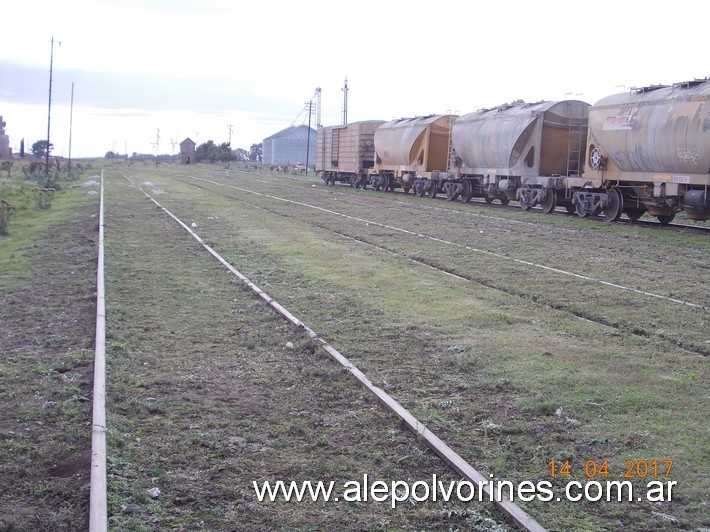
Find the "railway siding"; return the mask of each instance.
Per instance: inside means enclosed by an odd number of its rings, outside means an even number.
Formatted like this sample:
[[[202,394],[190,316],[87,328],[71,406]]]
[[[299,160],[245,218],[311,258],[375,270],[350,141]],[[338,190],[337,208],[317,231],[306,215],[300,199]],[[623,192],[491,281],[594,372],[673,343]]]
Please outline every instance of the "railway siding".
[[[618,468],[629,455],[674,453],[682,465],[687,500],[704,500],[707,484],[694,464],[703,449],[703,428],[694,417],[697,410],[688,406],[686,396],[706,397],[704,360],[656,338],[647,339],[578,319],[571,313],[502,291],[455,279],[344,238],[308,210],[305,216],[297,207],[225,193],[223,189],[198,188],[167,178],[161,184],[168,194],[159,199],[183,219],[197,222],[197,231],[233,264],[329,338],[337,339],[339,349],[434,431],[466,451],[465,459],[518,481],[545,474],[545,456],[568,455],[579,461],[587,451],[610,459]],[[598,516],[596,509],[562,504],[559,511],[549,516],[550,507],[537,508],[558,526]],[[646,508],[618,506],[606,517],[640,525],[645,522]],[[664,510],[690,523],[703,519],[700,506],[673,504]],[[392,248],[398,235],[378,228],[375,243]],[[567,418],[581,422],[579,426],[566,425]],[[337,226],[339,232],[349,234],[347,227]]]
[[[375,201],[371,206],[358,197],[352,202],[340,200],[333,207],[291,195],[248,194],[250,189],[226,183],[227,187],[216,187],[233,193],[246,195],[247,201],[259,206],[271,200],[269,208],[272,212],[299,219],[346,234],[483,284],[556,308],[565,309],[577,316],[611,326],[625,333],[660,338],[689,352],[708,356],[710,352],[706,329],[710,306],[710,286],[702,281],[707,267],[703,260],[710,248],[704,236],[691,237],[687,243],[681,236],[674,244],[654,241],[652,237],[637,238],[626,229],[618,235],[575,230],[558,232],[556,227],[528,224],[524,227],[510,226],[494,227],[491,220],[478,221],[459,217],[458,211],[422,216],[415,207]],[[397,223],[411,215],[414,221]]]
[[[478,527],[504,531],[504,518],[489,505],[466,505],[406,504],[393,510],[386,504],[330,503],[258,503],[250,482],[269,480],[333,480],[341,482],[361,478],[364,471],[386,479],[429,479],[433,473],[445,480],[457,479],[429,450],[383,410],[340,369],[315,349],[314,341],[282,320],[210,257],[171,220],[116,173],[107,190],[107,272],[108,354],[109,495],[110,523],[117,528],[179,527],[211,529],[289,527],[312,523],[329,529],[407,525],[419,528]],[[159,487],[161,496],[153,501],[146,490]]]

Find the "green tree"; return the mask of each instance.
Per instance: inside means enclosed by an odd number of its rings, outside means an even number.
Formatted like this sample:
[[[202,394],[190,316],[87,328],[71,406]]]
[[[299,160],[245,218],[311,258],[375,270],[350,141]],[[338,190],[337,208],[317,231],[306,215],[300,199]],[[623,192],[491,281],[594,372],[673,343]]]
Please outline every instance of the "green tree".
[[[196,147],[196,156],[198,162],[203,162],[205,161],[214,162],[214,158],[217,150],[217,147],[212,140],[209,140]]]
[[[212,162],[216,161],[225,162],[233,160],[233,155],[229,143],[225,142],[216,147],[214,158]]]
[[[250,160],[249,155],[247,151],[241,148],[237,148],[239,149],[234,150],[234,160],[239,161],[241,162]]]
[[[253,161],[262,161],[262,151],[263,143],[259,143],[257,144],[252,144],[249,151],[248,156],[248,160]]]
[[[47,148],[48,144],[47,140],[39,140],[34,143],[31,148],[33,154],[38,158],[44,158],[47,154]],[[49,153],[53,148],[53,144],[49,142]]]

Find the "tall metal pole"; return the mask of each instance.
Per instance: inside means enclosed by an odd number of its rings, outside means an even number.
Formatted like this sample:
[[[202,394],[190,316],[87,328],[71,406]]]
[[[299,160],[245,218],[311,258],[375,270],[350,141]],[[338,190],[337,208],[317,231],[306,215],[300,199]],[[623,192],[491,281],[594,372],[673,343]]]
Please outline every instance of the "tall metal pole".
[[[321,120],[321,88],[317,87],[315,92],[316,104],[316,128],[319,129],[322,127]]]
[[[70,120],[69,137],[68,160],[68,166],[69,172],[71,175],[71,158],[72,136],[73,112],[74,88],[74,82],[72,82],[71,94],[70,113]]]
[[[313,102],[311,100],[308,104],[308,121],[307,144],[306,162],[305,167],[305,175],[308,175],[309,157],[310,140],[311,126],[311,119]]]
[[[46,154],[46,163],[45,174],[48,179],[49,177],[49,163],[50,141],[51,108],[52,96],[52,82],[53,60],[53,52],[54,40],[52,35],[51,42],[50,64],[49,79],[49,92],[48,115],[47,137]]]
[[[347,78],[346,76],[345,81],[344,87],[342,90],[344,94],[343,105],[343,125],[347,125],[347,97],[348,89]]]
[[[229,169],[231,157],[231,141],[232,131],[233,125],[229,124],[226,126],[228,127],[229,135],[228,146],[229,150],[228,154],[227,169]]]

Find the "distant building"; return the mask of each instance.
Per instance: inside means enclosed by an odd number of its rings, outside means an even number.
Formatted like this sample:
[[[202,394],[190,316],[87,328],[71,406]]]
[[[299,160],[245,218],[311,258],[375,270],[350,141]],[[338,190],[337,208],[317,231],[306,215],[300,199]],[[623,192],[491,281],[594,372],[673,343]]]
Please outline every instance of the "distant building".
[[[196,143],[189,138],[187,138],[180,143],[180,164],[197,164],[196,153]]]
[[[306,125],[300,125],[287,128],[263,140],[262,149],[262,163],[272,165],[287,165],[306,164],[310,167],[314,166],[315,162],[316,146],[316,138],[317,134],[315,130]]]
[[[9,144],[9,136],[5,132],[6,121],[5,123],[2,118],[4,117],[0,116],[0,159],[12,159],[12,151]]]

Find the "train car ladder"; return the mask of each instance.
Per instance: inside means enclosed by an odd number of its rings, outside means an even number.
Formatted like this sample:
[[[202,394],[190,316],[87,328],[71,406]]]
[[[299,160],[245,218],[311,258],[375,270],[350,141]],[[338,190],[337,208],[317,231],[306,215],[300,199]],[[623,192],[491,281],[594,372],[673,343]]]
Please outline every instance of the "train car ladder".
[[[339,164],[340,146],[340,134],[340,130],[336,128],[332,129],[331,146],[331,168],[338,168]]]
[[[453,169],[456,165],[456,158],[455,151],[453,145],[453,124],[455,120],[459,113],[448,110],[447,113],[448,141],[446,172],[453,172]]]
[[[565,115],[569,121],[568,124],[568,148],[566,174],[568,176],[574,174],[581,175],[582,171],[581,162],[583,143],[587,141],[584,137],[584,106],[569,101],[565,101]]]

